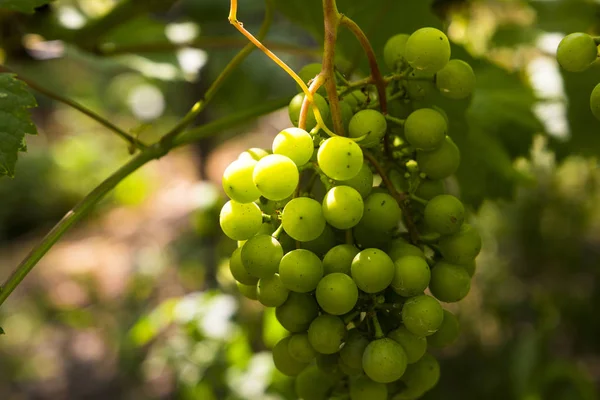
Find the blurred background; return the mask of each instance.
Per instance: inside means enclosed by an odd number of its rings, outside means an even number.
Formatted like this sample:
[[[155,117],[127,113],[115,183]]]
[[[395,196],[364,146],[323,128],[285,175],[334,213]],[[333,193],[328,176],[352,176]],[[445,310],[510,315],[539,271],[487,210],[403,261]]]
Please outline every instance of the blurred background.
[[[599,66],[579,75],[561,72],[553,56],[561,36],[575,31],[600,32],[600,2],[589,0],[500,0],[370,1],[338,0],[338,7],[364,27],[379,55],[389,36],[427,26],[444,27],[453,42],[453,56],[467,60],[475,69],[479,85],[470,103],[440,103],[450,117],[450,134],[460,146],[464,160],[458,174],[447,183],[470,207],[470,218],[482,234],[484,241],[471,294],[453,307],[464,330],[458,343],[438,354],[442,370],[440,383],[424,399],[598,400],[600,388],[600,169],[600,124],[589,112],[589,93],[600,80]],[[239,295],[226,260],[236,244],[220,233],[217,216],[224,199],[219,180],[226,165],[248,147],[269,147],[276,132],[290,124],[285,109],[242,127],[222,132],[151,163],[124,180],[95,210],[93,215],[75,227],[48,254],[0,310],[0,324],[7,333],[0,337],[0,400],[59,399],[293,399],[293,382],[275,371],[268,350],[285,334],[271,311]],[[149,143],[177,123],[246,41],[227,22],[229,2],[223,0],[133,1],[136,11],[108,31],[93,25],[126,1],[106,0],[58,0],[30,15],[0,12],[0,61],[29,79],[80,102]],[[42,236],[77,202],[130,157],[126,144],[101,126],[71,108],[40,95],[33,115],[40,135],[28,138],[28,152],[20,155],[15,178],[0,180],[0,277],[5,278]],[[197,123],[204,124],[266,100],[294,95],[294,82],[259,52],[254,52],[230,79]],[[268,37],[270,47],[295,69],[319,59],[322,25],[320,0],[277,0],[277,11]],[[361,77],[368,69],[350,36],[341,34],[337,64]],[[263,1],[240,1],[239,18],[255,33],[265,13]]]

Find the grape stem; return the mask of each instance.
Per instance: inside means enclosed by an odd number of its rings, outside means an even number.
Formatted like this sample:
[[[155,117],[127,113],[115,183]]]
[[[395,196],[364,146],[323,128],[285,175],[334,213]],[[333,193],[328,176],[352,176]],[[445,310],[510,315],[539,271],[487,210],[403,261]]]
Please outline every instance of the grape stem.
[[[283,224],[280,224],[278,228],[275,230],[271,236],[276,239],[279,240],[281,234],[283,230]]]
[[[428,201],[422,198],[417,196],[414,194],[410,194],[410,199],[415,201],[423,205],[427,205],[428,203]]]
[[[404,119],[400,119],[389,115],[388,113],[387,115],[385,115],[386,120],[395,124],[399,126],[404,126],[405,122],[405,120]]]
[[[369,151],[363,150],[364,156],[375,169],[382,179],[389,192],[396,200],[402,210],[407,229],[408,229],[412,243],[417,245],[419,241],[419,235],[408,206],[408,202],[409,198],[407,194],[396,190],[390,179],[385,171],[374,156]]]
[[[381,303],[383,304],[378,304],[374,307],[377,309],[391,311],[399,310],[402,309],[402,304],[396,303]]]
[[[375,339],[380,339],[384,337],[385,336],[382,329],[378,319],[376,311],[371,314],[371,318],[375,332]]]
[[[357,310],[343,316],[342,318],[344,323],[347,324],[348,324],[354,320],[355,318],[361,314],[361,311]]]
[[[300,112],[299,117],[298,127],[301,129],[306,129],[306,122],[308,114],[308,109],[313,104],[313,96],[322,84],[323,82],[323,77],[319,75],[314,78],[310,84],[308,89],[311,94],[311,98],[305,96],[302,103]]]

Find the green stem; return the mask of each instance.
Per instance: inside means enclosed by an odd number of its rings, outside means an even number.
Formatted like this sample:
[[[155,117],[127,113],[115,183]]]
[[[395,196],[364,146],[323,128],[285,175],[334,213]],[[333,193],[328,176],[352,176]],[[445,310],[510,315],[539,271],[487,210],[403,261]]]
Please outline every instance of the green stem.
[[[374,312],[371,317],[373,324],[375,332],[375,339],[380,339],[384,337],[385,336],[382,329],[377,316],[376,312]]]
[[[342,318],[345,324],[348,324],[354,320],[361,312],[357,310],[351,312],[350,313],[343,316]]]
[[[275,230],[271,236],[276,239],[279,240],[281,234],[283,230],[283,224],[280,224],[278,228]]]
[[[368,85],[373,84],[373,78],[370,76],[365,78],[350,82],[340,91],[339,96],[343,97],[347,95],[353,91],[357,89],[362,88]]]
[[[5,66],[0,66],[0,72],[14,73],[21,80],[34,90],[48,97],[71,107],[90,117],[116,134],[131,145],[140,149],[144,149],[148,146],[136,138],[132,136],[103,117],[95,113],[86,107],[57,93],[45,88],[31,80],[24,77],[9,68]]]
[[[388,114],[386,115],[385,116],[386,120],[395,124],[399,126],[404,126],[406,120],[393,117],[392,116]]]
[[[410,194],[410,199],[415,201],[423,205],[427,205],[428,203],[428,201],[413,194]]]

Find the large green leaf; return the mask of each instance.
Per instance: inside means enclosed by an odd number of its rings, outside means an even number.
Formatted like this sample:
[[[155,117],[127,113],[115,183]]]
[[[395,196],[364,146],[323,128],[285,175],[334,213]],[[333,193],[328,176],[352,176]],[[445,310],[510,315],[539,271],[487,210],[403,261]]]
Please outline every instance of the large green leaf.
[[[0,9],[6,9],[8,10],[31,14],[34,13],[35,9],[36,8],[49,3],[51,0],[0,0]]]
[[[37,134],[37,130],[31,119],[28,109],[37,106],[35,99],[28,89],[25,83],[19,80],[12,74],[4,73],[0,75],[0,176],[4,175],[13,176],[18,152],[26,149],[24,142],[25,134]]]

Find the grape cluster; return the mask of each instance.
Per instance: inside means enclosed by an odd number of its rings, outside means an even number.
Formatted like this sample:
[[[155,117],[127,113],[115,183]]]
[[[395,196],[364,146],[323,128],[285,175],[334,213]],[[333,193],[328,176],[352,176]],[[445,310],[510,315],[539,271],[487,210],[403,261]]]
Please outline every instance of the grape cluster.
[[[595,62],[598,57],[598,38],[595,38],[585,33],[578,32],[569,34],[562,39],[558,46],[556,56],[558,62],[564,69],[570,72],[581,72],[586,70]],[[590,96],[590,107],[593,115],[600,120],[600,82],[593,89]]]
[[[274,139],[271,151],[253,148],[242,153],[224,172],[223,187],[230,199],[221,210],[220,223],[225,234],[239,243],[230,260],[230,269],[242,295],[274,308],[277,320],[290,334],[273,347],[274,365],[285,375],[297,377],[295,384],[298,397],[307,400],[333,399],[339,396],[353,400],[418,399],[438,382],[440,371],[438,361],[427,350],[451,345],[459,335],[459,320],[439,303],[458,302],[468,294],[482,240],[476,229],[466,222],[466,211],[460,200],[445,191],[444,179],[454,174],[460,164],[460,151],[448,134],[447,115],[434,104],[424,108],[422,99],[431,91],[456,100],[469,97],[476,81],[471,67],[461,60],[450,60],[450,46],[445,33],[433,28],[423,28],[410,35],[396,35],[388,40],[383,55],[391,74],[386,76],[388,116],[379,111],[380,102],[370,85],[357,88],[345,79],[337,82],[341,119],[348,135],[327,137],[310,108],[303,128],[298,127],[304,94],[298,94],[289,105],[289,117],[294,126],[281,131]],[[326,93],[317,91],[313,100],[329,129],[334,129]],[[320,72],[321,65],[309,64],[298,75],[308,83]]]

